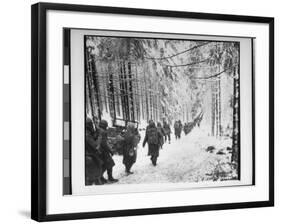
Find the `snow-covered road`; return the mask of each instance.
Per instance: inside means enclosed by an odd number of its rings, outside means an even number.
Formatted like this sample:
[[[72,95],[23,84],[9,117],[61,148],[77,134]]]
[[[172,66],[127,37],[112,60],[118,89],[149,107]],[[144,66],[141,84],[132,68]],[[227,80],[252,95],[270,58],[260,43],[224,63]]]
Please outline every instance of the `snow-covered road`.
[[[114,177],[118,178],[119,180],[118,184],[141,183],[164,183],[187,182],[196,182],[206,180],[206,178],[210,178],[208,174],[212,173],[218,161],[229,160],[229,155],[218,155],[215,153],[209,153],[205,150],[208,146],[213,145],[219,148],[230,146],[231,140],[227,140],[219,141],[212,137],[208,137],[206,133],[201,129],[196,127],[186,136],[183,134],[180,140],[175,140],[174,136],[172,136],[171,144],[165,143],[162,150],[160,150],[160,155],[158,158],[157,166],[154,167],[151,163],[150,158],[147,154],[147,146],[142,148],[143,135],[137,151],[137,160],[131,170],[135,173],[130,175],[125,174],[125,169],[122,163],[122,156],[114,156],[115,165],[114,168]]]

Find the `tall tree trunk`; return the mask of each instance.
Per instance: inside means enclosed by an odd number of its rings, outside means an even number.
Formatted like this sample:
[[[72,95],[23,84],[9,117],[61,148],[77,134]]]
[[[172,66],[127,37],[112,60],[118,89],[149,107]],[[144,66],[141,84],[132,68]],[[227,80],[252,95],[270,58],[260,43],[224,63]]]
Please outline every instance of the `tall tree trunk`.
[[[147,68],[147,67],[145,67],[146,69],[144,71],[144,84],[145,90],[144,88],[145,95],[145,99],[146,105],[145,103],[146,111],[146,117],[147,123],[150,119],[150,115],[149,106],[149,97],[148,93],[149,91],[148,86],[148,82],[146,74]],[[145,65],[147,66],[147,64]]]
[[[128,95],[129,101],[130,115],[130,119],[131,121],[135,121],[135,115],[134,111],[135,112],[134,101],[133,86],[133,82],[132,69],[131,67],[132,65],[130,61],[128,61],[128,80],[129,78],[128,88],[129,92],[128,90],[129,97]]]
[[[221,117],[222,113],[221,112],[221,108],[222,104],[221,99],[221,79],[219,75],[218,86],[218,104],[219,102],[218,107],[218,124],[219,132],[219,136],[222,136],[222,130]]]
[[[216,97],[215,94],[215,81],[212,81],[211,84],[211,94],[212,98],[211,103],[211,124],[212,122],[211,129],[211,133],[213,137],[215,134],[215,114],[216,110],[215,97]]]
[[[90,52],[86,51],[85,56],[86,64],[85,62],[86,68],[86,72],[87,70],[86,77],[87,75],[86,81],[88,90],[89,98],[89,103],[91,108],[91,112],[92,118],[98,116],[99,120],[101,117],[99,93],[99,88],[97,76],[95,61],[93,56],[89,55],[89,53]],[[96,101],[97,109],[98,114],[95,114],[95,110],[94,106],[93,101]],[[92,94],[94,91],[94,97],[93,94]]]
[[[216,137],[219,135],[218,130],[219,130],[218,125],[218,103],[219,105],[218,100],[218,80],[216,80],[215,83],[215,123],[216,131],[215,129]]]
[[[142,79],[140,76],[140,79],[139,79],[141,83],[141,85],[139,85],[140,91],[141,103],[140,101],[141,105],[141,118],[142,120],[146,120],[145,113],[146,115],[146,109],[145,102],[146,104],[145,97],[145,84],[144,80],[145,82],[144,75],[144,64],[142,61],[142,70],[141,68],[142,74]]]
[[[140,82],[138,75],[138,65],[136,61],[135,68],[135,85],[134,87],[135,91],[135,95],[134,93],[136,101],[135,104],[136,102],[136,118],[139,123],[140,121],[140,117],[141,103],[140,105],[141,99],[141,92],[139,84],[139,80]]]
[[[92,100],[93,98],[92,99],[91,87],[89,74],[87,74],[87,81],[86,79],[88,94],[88,100],[90,108],[92,118],[94,118],[95,114],[94,113],[94,108]]]
[[[221,120],[221,105],[222,107],[221,102],[221,76],[219,76],[218,79],[218,135],[221,136],[222,134],[222,132],[221,127],[222,129]],[[221,66],[219,63],[218,68],[218,73],[222,72],[221,71]]]
[[[129,101],[128,80],[127,74],[126,63],[127,62],[123,61],[123,72],[124,88],[124,94],[125,104],[126,124],[130,119],[130,114]]]
[[[119,73],[120,81],[120,89],[121,101],[122,109],[123,119],[126,120],[127,118],[127,114],[126,101],[126,97],[125,93],[126,95],[125,86],[125,78],[124,69],[123,60],[121,60],[119,64],[120,64],[120,75]]]
[[[108,67],[109,80],[108,85],[108,91],[109,95],[108,93],[109,99],[108,97],[109,105],[110,115],[115,121],[116,117],[115,102],[115,97],[114,82],[113,73],[112,64],[110,63],[109,62]]]
[[[153,107],[153,98],[152,93],[153,95],[152,91],[152,87],[151,76],[149,79],[149,93],[150,105],[150,109],[151,119],[153,120],[154,113],[153,112],[154,108]]]
[[[101,84],[102,88],[101,89],[103,100],[104,103],[103,104],[104,108],[101,109],[103,113],[103,109],[106,109],[105,110],[107,114],[109,111],[109,104],[108,100],[109,94],[107,90],[108,90],[109,76],[104,73],[105,74],[101,74]],[[106,64],[102,64],[103,70],[103,71],[107,71],[107,66]]]
[[[239,125],[239,82],[239,75],[237,69],[237,67],[234,72],[233,87],[233,137],[232,150],[233,148],[232,157],[232,162],[236,163],[238,166],[239,162],[239,156],[240,158],[239,151],[240,142]]]

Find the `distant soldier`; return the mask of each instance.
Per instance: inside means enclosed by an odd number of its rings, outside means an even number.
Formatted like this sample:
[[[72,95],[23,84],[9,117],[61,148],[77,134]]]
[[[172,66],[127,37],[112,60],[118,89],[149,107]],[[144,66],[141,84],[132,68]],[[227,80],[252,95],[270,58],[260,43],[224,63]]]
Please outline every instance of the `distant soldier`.
[[[143,143],[143,147],[145,147],[145,144],[148,143],[148,155],[152,156],[151,157],[151,160],[153,165],[156,166],[157,162],[157,159],[159,155],[159,150],[161,139],[161,135],[157,128],[156,129],[155,123],[151,120],[150,119],[149,124],[146,129],[145,137]]]
[[[140,135],[138,131],[132,123],[129,123],[125,132],[123,136],[124,138],[123,157],[123,163],[125,166],[125,170],[128,175],[131,174],[133,174],[133,172],[131,172],[131,168],[136,161],[137,153],[136,149],[138,144],[140,140]]]
[[[106,120],[101,120],[99,124],[99,131],[98,144],[99,142],[98,148],[101,152],[101,157],[103,161],[103,173],[106,169],[108,176],[108,181],[113,182],[117,182],[118,180],[113,178],[112,174],[113,170],[113,167],[115,164],[112,158],[113,154],[109,145],[108,144],[108,137],[107,130],[108,124]],[[102,175],[102,181],[107,182],[107,181]]]
[[[175,139],[178,139],[179,137],[179,125],[178,121],[175,121],[174,125],[174,129]]]
[[[188,133],[188,125],[189,124],[185,123],[183,129],[186,136]]]
[[[170,138],[171,131],[170,126],[166,121],[164,121],[163,126],[163,128],[165,133],[165,137],[164,135],[165,139],[165,143],[167,140],[168,139],[170,145],[171,136]]]
[[[86,167],[86,184],[89,185],[93,183],[97,185],[102,185],[103,183],[102,179],[103,169],[103,162],[101,158],[101,152],[97,149],[98,143],[96,136],[95,138],[96,132],[98,130],[94,130],[93,125],[93,124],[90,118],[86,118],[86,128],[85,145],[86,155],[85,159]]]
[[[160,122],[158,122],[157,125],[157,129],[161,136],[160,143],[160,148],[162,149],[163,148],[164,140],[165,133],[163,128]]]
[[[178,130],[179,134],[178,132],[178,137],[181,138],[181,134],[183,127],[182,122],[181,124],[181,120],[178,121],[179,125],[179,132]]]

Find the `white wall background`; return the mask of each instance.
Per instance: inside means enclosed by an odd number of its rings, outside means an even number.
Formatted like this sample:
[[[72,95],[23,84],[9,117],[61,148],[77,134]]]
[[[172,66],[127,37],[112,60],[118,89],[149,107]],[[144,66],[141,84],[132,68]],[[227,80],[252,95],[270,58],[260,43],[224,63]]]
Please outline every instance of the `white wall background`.
[[[12,0],[2,2],[0,9],[0,116],[0,223],[34,223],[30,218],[30,112],[30,5],[37,1]],[[257,1],[237,0],[230,1],[224,0],[175,0],[169,1],[153,0],[77,0],[59,1],[63,3],[69,3],[97,5],[175,10],[216,13],[253,15],[258,16],[275,16],[275,54],[276,58],[275,77],[275,84],[276,88],[275,95],[275,134],[276,140],[275,144],[276,176],[276,206],[272,208],[242,209],[236,210],[203,212],[176,214],[129,217],[71,221],[62,223],[96,223],[105,224],[120,223],[124,224],[135,223],[179,223],[225,223],[229,224],[236,223],[279,223],[281,209],[279,189],[281,185],[280,172],[281,167],[279,163],[281,142],[279,137],[281,125],[280,120],[281,107],[279,99],[281,95],[280,80],[280,42],[280,6],[278,1],[270,0]]]

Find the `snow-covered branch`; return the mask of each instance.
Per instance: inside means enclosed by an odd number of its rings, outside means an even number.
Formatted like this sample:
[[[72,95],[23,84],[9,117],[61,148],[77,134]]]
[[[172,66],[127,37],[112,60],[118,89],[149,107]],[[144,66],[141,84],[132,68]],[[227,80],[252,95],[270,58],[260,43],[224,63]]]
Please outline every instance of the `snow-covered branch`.
[[[208,61],[210,57],[209,58],[202,60],[189,63],[185,64],[175,65],[167,65],[165,66],[172,67],[182,67],[194,65],[203,63]]]
[[[203,77],[191,77],[191,79],[204,79],[205,80],[218,77],[219,76],[225,72],[230,70],[235,66],[237,65],[234,65],[230,67],[225,69],[224,70],[220,72],[209,76]]]
[[[174,57],[185,53],[193,50],[206,45],[212,42],[205,42],[205,43],[194,46],[188,49],[183,51],[169,56],[156,58],[157,57],[144,57],[145,59],[158,60],[162,60],[169,59]]]

